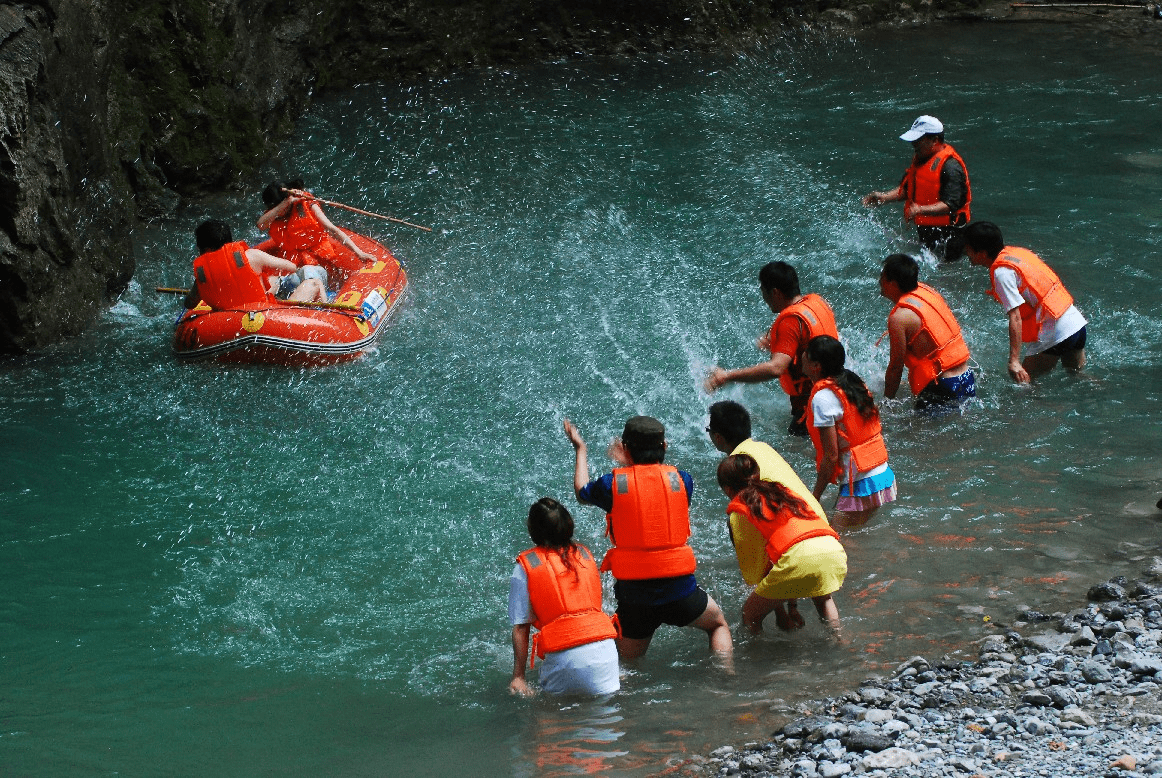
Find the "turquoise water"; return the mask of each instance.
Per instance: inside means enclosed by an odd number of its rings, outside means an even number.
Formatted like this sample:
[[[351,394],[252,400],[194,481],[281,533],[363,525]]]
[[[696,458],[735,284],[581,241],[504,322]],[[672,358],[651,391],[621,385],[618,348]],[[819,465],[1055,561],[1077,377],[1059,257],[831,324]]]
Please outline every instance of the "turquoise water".
[[[320,102],[277,161],[244,194],[221,195],[137,234],[139,273],[132,288],[86,337],[0,366],[0,772],[15,775],[138,775],[643,774],[725,742],[759,739],[814,698],[891,669],[906,657],[964,650],[1029,607],[1050,611],[1078,606],[1092,581],[1139,573],[1161,546],[1159,436],[1161,152],[1156,53],[1058,28],[980,27],[878,34],[861,42],[801,40],[740,57],[594,60],[468,74],[412,86],[366,85]],[[1005,324],[978,267],[924,265],[923,275],[951,300],[978,364],[979,406],[951,419],[914,419],[905,403],[884,406],[885,426],[902,496],[867,528],[846,536],[851,573],[838,598],[847,643],[826,646],[815,623],[793,636],[737,637],[735,675],[709,661],[701,632],[664,630],[610,702],[514,701],[505,693],[512,659],[505,610],[511,559],[526,546],[526,506],[544,494],[571,500],[571,451],[559,424],[572,417],[592,444],[593,474],[609,466],[601,451],[629,414],[650,413],[668,424],[670,460],[695,475],[693,518],[700,579],[737,627],[745,593],[725,534],[700,381],[711,365],[742,366],[759,358],[752,341],[771,323],[754,281],[760,264],[783,258],[834,305],[853,368],[881,390],[887,346],[876,348],[889,306],[874,283],[885,254],[916,249],[896,210],[863,210],[858,196],[898,181],[909,149],[896,138],[920,112],[941,116],[972,174],[975,216],[997,221],[1012,242],[1034,248],[1060,272],[1090,322],[1089,370],[1083,379],[1054,373],[1030,389],[1007,382]],[[319,195],[436,228],[429,234],[331,210],[334,220],[385,241],[406,264],[413,286],[375,352],[353,365],[310,371],[177,364],[168,344],[177,303],[150,290],[187,283],[193,224],[209,215],[228,219],[251,240],[263,182],[300,172]],[[811,444],[784,437],[787,401],[773,385],[721,391],[751,408],[758,429],[809,481]],[[603,552],[600,513],[576,507],[579,539]]]

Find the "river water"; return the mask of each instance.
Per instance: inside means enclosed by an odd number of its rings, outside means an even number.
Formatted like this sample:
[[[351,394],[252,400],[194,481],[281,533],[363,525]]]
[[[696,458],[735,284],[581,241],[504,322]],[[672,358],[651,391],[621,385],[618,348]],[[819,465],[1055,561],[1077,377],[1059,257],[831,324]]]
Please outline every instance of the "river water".
[[[594,60],[471,73],[411,86],[367,85],[324,99],[249,192],[213,198],[137,233],[139,271],[132,287],[87,336],[0,366],[0,773],[16,775],[472,775],[645,774],[720,744],[761,738],[815,698],[887,672],[906,657],[964,651],[1029,608],[1050,612],[1079,606],[1091,582],[1140,573],[1160,547],[1160,431],[1162,151],[1156,52],[1060,27],[974,26],[884,33],[857,41],[794,40],[741,56]],[[513,555],[529,545],[522,523],[529,503],[547,493],[575,508],[579,540],[603,552],[602,515],[571,498],[571,451],[560,422],[570,416],[592,443],[594,475],[608,466],[603,447],[631,414],[654,414],[668,425],[669,461],[692,472],[698,577],[738,625],[743,586],[725,532],[700,382],[710,365],[744,366],[759,358],[753,339],[770,325],[754,279],[763,262],[784,258],[833,303],[853,368],[881,391],[887,346],[876,347],[889,306],[877,293],[877,271],[886,253],[917,248],[895,209],[863,210],[858,196],[896,183],[910,151],[897,137],[919,113],[939,115],[973,175],[975,216],[998,222],[1011,242],[1034,248],[1058,270],[1091,323],[1086,376],[1050,375],[1030,389],[1012,386],[1005,375],[1006,328],[980,268],[924,262],[922,275],[952,302],[977,362],[980,403],[961,416],[917,420],[903,402],[882,411],[901,499],[846,539],[851,573],[838,597],[846,643],[829,646],[814,622],[795,635],[737,636],[734,675],[709,661],[702,632],[663,629],[643,662],[625,669],[622,693],[605,702],[515,700],[506,695],[511,659],[505,600]],[[228,219],[249,239],[265,179],[301,173],[321,196],[436,227],[431,235],[332,209],[334,220],[385,240],[408,266],[411,291],[374,353],[353,365],[309,371],[177,364],[168,345],[178,304],[151,289],[187,283],[193,224],[209,215]],[[752,409],[757,428],[810,482],[811,444],[784,436],[787,401],[772,384],[723,390]]]

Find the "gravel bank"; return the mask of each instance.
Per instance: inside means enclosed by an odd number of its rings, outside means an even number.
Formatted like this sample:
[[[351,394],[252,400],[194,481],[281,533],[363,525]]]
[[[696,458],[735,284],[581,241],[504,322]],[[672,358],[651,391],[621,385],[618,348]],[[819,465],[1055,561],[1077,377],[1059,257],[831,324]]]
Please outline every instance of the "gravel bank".
[[[982,641],[976,661],[914,657],[900,665],[890,679],[869,679],[853,692],[805,706],[803,717],[789,722],[767,741],[720,747],[709,754],[669,765],[664,772],[681,775],[795,776],[799,778],[833,778],[846,775],[887,776],[1122,776],[1162,775],[1162,587],[1153,583],[1116,579],[1091,587],[1086,607],[1050,615],[1028,611],[1011,627]],[[1158,580],[1158,559],[1151,580]]]

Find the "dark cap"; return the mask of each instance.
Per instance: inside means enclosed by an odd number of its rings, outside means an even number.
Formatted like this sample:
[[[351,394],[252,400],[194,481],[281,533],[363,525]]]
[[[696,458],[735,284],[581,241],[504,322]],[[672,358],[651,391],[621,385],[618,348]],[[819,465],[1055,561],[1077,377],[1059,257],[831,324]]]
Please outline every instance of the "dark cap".
[[[622,435],[622,440],[627,446],[644,448],[654,446],[659,446],[664,443],[665,429],[662,423],[652,417],[644,416],[636,416],[631,418],[626,423]]]

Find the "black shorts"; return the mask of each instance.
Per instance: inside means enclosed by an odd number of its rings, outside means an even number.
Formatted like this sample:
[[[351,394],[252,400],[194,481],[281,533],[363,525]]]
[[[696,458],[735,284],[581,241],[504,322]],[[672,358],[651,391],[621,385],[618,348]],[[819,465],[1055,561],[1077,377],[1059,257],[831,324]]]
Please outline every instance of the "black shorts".
[[[1084,349],[1087,339],[1086,326],[1084,326],[1072,335],[1059,343],[1047,349],[1043,353],[1060,357]]]
[[[708,593],[699,586],[690,594],[684,598],[660,605],[645,605],[619,602],[616,610],[623,638],[644,640],[650,638],[662,623],[684,628],[702,615],[706,609],[709,599]]]

